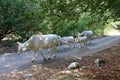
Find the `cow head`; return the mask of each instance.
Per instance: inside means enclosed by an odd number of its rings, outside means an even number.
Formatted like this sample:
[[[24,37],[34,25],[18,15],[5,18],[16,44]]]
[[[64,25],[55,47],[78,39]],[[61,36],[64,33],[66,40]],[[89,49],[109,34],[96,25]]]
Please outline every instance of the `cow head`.
[[[21,55],[26,49],[24,45],[25,44],[23,44],[19,42],[17,42],[18,46],[18,53],[17,54]]]
[[[77,42],[79,41],[78,38],[75,38],[74,41]]]
[[[83,33],[78,33],[78,37],[81,37],[85,36]]]

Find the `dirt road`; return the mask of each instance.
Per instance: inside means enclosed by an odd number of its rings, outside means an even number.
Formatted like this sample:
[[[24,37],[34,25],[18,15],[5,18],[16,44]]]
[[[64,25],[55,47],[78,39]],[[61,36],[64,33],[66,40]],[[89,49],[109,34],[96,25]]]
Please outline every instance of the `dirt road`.
[[[45,63],[42,59],[41,54],[40,56],[39,51],[35,59],[35,62],[31,62],[32,54],[33,56],[32,52],[28,51],[30,52],[26,52],[20,56],[18,55],[16,54],[18,53],[7,53],[5,54],[0,56],[0,74],[4,74],[9,73],[13,71],[18,71],[23,70],[29,68],[33,65],[41,63],[43,64]],[[89,44],[87,49],[72,48],[72,49],[65,50],[61,50],[57,51],[57,58],[62,58],[72,56],[81,56],[92,55],[90,54],[94,53],[104,50],[113,46],[119,41],[120,41],[120,35],[116,35],[118,36],[113,36],[105,37],[93,40],[92,43],[93,44]],[[50,54],[46,53],[45,55],[46,57]]]

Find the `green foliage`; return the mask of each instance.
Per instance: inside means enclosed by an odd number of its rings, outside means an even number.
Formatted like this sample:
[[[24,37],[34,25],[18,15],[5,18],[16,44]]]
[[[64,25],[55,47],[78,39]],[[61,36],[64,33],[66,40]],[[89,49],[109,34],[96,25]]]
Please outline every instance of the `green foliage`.
[[[26,40],[27,39],[31,36],[40,32],[41,32],[44,34],[48,34],[52,33],[57,34],[61,36],[67,36],[71,35],[76,36],[77,34],[77,32],[81,32],[84,30],[93,30],[96,36],[97,35],[103,35],[104,33],[104,31],[107,27],[104,25],[108,24],[108,20],[113,19],[113,20],[117,20],[120,16],[120,0],[114,0],[116,1],[110,0],[0,0],[0,40],[6,36],[7,35],[12,33],[13,34],[21,37],[22,40]]]
[[[103,29],[102,30],[103,26],[102,28],[103,25],[101,21],[99,21],[97,16],[92,15],[89,13],[83,13],[81,17],[79,18],[78,22],[76,22],[75,26],[76,24],[76,33],[79,32],[81,32],[85,30],[92,30],[93,31],[95,35],[102,35],[97,33],[101,33],[101,32]]]
[[[34,15],[37,15],[35,11],[37,10],[29,8],[33,5],[29,3],[31,1],[26,2],[28,1],[20,0],[1,0],[0,9],[0,30],[1,28],[0,35],[0,39],[4,38],[6,35],[12,33],[12,34],[16,34],[22,37],[22,38],[26,38],[30,37],[33,33],[35,34],[37,29],[38,32],[38,30],[37,26],[38,26],[37,20]]]
[[[15,42],[12,40],[4,40],[6,41],[2,41],[2,45],[0,45],[4,47],[5,46],[11,47],[15,45]]]
[[[22,14],[19,12],[23,12],[21,10],[21,8],[24,8],[22,6],[24,5],[20,3],[23,3],[19,0],[1,0],[0,7],[0,31],[1,29],[0,34],[0,39],[1,39],[7,35],[8,34],[12,32],[13,32],[13,26],[17,26],[19,21],[23,18],[22,17],[21,15],[20,17],[18,16]]]

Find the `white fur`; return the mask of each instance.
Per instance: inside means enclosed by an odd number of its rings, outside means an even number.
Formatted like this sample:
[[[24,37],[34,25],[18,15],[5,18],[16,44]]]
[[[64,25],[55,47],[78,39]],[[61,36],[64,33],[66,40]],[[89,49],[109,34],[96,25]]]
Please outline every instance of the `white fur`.
[[[81,32],[83,33],[78,33],[78,37],[85,36],[89,37],[87,39],[87,43],[89,40],[90,44],[92,39],[93,33],[94,32],[90,30],[86,30],[86,31]]]
[[[62,45],[69,45],[71,48],[73,43],[74,45],[74,37],[73,36],[69,36],[67,37],[62,37],[61,40]]]
[[[80,44],[81,49],[82,48],[87,47],[87,36],[85,36],[81,37],[75,38],[75,42]],[[82,46],[82,44],[83,44],[83,45]]]
[[[30,37],[30,39],[23,43],[17,42],[19,46],[18,47],[18,54],[20,54],[27,49],[28,49],[34,52],[34,54],[32,60],[33,62],[36,54],[37,49],[38,50],[40,50],[40,52],[43,58],[46,60],[46,59],[43,53],[43,49],[46,49],[51,48],[51,52],[52,51],[49,57],[49,60],[53,54],[54,53],[56,57],[56,48],[58,44],[59,42],[60,44],[60,41],[57,35],[53,34],[49,34],[47,35],[35,35]]]

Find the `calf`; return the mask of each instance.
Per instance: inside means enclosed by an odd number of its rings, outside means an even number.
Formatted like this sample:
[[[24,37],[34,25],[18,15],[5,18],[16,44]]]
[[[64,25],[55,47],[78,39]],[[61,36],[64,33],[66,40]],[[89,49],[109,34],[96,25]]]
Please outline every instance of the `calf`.
[[[87,31],[83,31],[82,33],[78,33],[78,37],[87,36],[87,43],[89,41],[91,43],[92,38],[93,34],[93,31],[89,30],[85,30]]]
[[[81,37],[75,38],[75,41],[77,44],[78,42],[81,48],[87,47],[87,36],[85,36]]]
[[[74,43],[74,39],[73,36],[69,36],[67,37],[62,37],[61,40],[61,44],[64,45],[69,45],[71,48]]]

